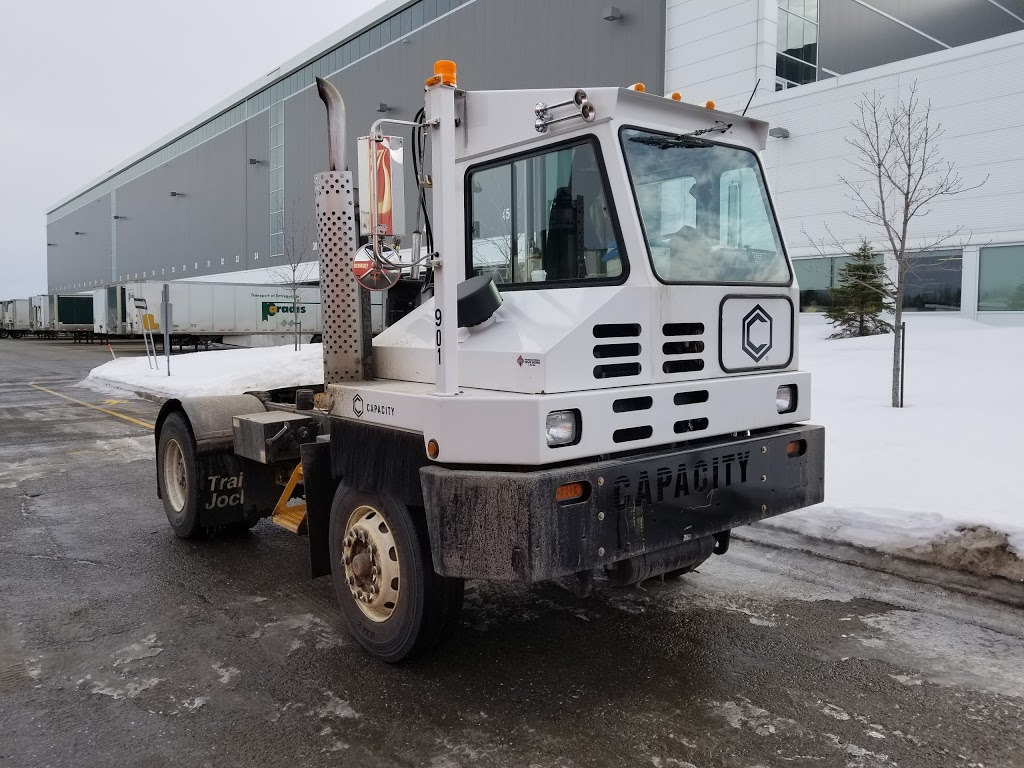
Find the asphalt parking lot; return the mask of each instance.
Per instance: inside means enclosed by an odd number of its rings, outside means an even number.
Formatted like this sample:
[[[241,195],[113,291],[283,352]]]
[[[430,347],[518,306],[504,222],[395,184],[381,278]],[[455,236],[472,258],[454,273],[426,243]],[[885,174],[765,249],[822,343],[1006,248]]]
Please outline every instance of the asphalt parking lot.
[[[627,590],[602,589],[584,601],[553,585],[527,587],[470,583],[462,628],[434,657],[391,668],[371,659],[346,635],[329,580],[309,580],[305,540],[263,521],[250,534],[223,540],[183,542],[171,535],[155,492],[151,425],[157,406],[74,387],[91,367],[110,357],[104,346],[0,339],[0,766],[57,766],[536,766],[774,767],[789,766],[1024,766],[1024,614],[1018,609],[803,554],[740,542],[684,579]]]

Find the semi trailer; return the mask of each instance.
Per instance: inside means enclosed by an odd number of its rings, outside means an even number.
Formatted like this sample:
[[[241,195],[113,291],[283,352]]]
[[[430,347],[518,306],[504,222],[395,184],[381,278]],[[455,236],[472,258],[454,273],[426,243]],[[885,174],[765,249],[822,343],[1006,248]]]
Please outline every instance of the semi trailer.
[[[61,335],[80,337],[91,335],[93,331],[92,299],[90,295],[72,295],[42,294],[23,299],[0,302],[0,338],[8,337],[19,338],[25,335],[47,338],[56,338]]]
[[[77,339],[91,336],[93,332],[93,300],[90,294],[74,294],[68,295],[50,294],[30,297],[31,330],[34,335],[52,339],[61,336],[71,336]]]
[[[92,292],[93,332],[102,337],[135,336],[143,332],[143,323],[158,336],[162,336],[160,308],[164,285],[168,286],[170,302],[172,306],[171,343],[180,346],[208,346],[214,342],[248,347],[287,344],[299,334],[305,343],[318,339],[321,332],[321,312],[320,291],[316,286],[296,285],[293,293],[292,286],[249,284],[215,283],[192,281],[137,281],[97,289]],[[141,311],[137,308],[136,299],[144,301],[145,309]]]
[[[452,62],[439,62],[426,82],[424,107],[413,121],[377,120],[360,140],[359,186],[347,168],[344,101],[332,84],[317,80],[329,117],[329,169],[314,178],[324,315],[324,385],[165,402],[156,421],[156,490],[175,535],[191,539],[251,527],[264,517],[308,539],[312,577],[331,577],[346,624],[363,648],[381,660],[394,663],[428,651],[457,627],[465,579],[525,582],[560,580],[586,595],[598,570],[615,586],[691,571],[712,556],[727,553],[732,529],[823,501],[824,429],[811,424],[811,376],[798,368],[797,287],[760,160],[769,127],[761,121],[642,92],[641,87],[497,91],[461,91]],[[374,337],[368,315],[370,291],[401,288],[414,299]],[[410,233],[401,212],[409,161],[416,223]],[[394,254],[411,242],[411,257],[399,263]]]
[[[30,316],[30,303],[28,299],[12,299],[0,302],[0,338],[10,337],[16,339],[21,337],[31,331]]]

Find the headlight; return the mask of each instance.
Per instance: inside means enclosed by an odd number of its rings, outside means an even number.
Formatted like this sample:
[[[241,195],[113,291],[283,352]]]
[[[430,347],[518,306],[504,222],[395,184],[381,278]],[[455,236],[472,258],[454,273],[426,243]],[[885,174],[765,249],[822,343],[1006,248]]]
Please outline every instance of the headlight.
[[[778,413],[783,414],[795,411],[797,406],[797,387],[794,385],[785,385],[779,387],[777,391],[776,404]]]
[[[549,447],[556,447],[577,444],[579,435],[579,412],[575,410],[549,412],[546,421],[546,439]]]

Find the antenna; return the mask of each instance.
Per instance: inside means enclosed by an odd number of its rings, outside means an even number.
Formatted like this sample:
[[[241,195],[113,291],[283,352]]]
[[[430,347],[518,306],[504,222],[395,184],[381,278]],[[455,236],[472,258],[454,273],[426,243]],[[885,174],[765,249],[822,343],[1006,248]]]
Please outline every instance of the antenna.
[[[754,88],[742,113],[741,112],[741,117],[745,115],[750,105],[758,87],[760,82],[760,78],[758,78]]]

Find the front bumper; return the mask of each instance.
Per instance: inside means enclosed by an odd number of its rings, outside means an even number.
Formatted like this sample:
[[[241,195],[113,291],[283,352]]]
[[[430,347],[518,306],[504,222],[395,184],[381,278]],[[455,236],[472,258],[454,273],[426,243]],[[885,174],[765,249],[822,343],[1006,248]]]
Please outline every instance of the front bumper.
[[[774,430],[754,436],[714,441],[692,448],[528,472],[490,471],[428,466],[420,470],[435,571],[444,576],[530,582],[560,577],[720,532],[824,501],[824,427],[805,425]],[[556,502],[556,488],[569,483],[583,483],[585,492],[580,501]],[[786,448],[795,443],[795,456]]]

